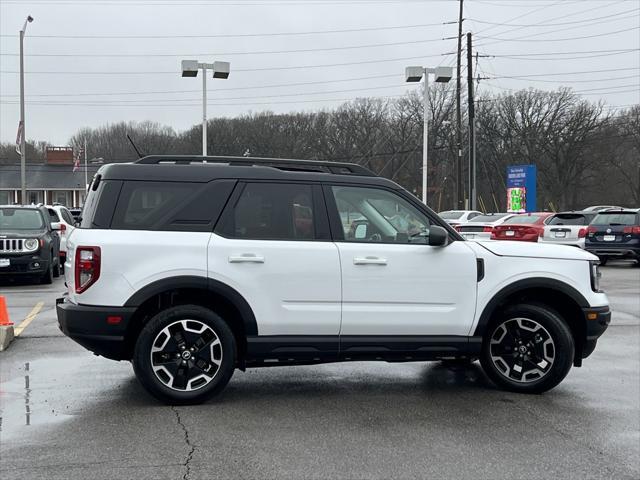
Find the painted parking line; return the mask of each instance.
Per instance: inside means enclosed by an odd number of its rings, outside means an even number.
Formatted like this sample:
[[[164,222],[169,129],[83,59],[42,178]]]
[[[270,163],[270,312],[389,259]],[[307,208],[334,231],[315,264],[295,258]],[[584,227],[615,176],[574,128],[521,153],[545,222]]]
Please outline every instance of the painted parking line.
[[[14,333],[16,337],[20,335],[25,328],[34,320],[37,315],[41,310],[45,302],[38,302],[24,320],[15,328]]]

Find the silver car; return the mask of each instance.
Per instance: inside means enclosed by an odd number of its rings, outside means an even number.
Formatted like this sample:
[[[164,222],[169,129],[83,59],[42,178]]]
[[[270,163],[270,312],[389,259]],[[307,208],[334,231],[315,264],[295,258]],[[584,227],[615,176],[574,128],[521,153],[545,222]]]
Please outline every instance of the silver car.
[[[490,240],[493,229],[493,227],[502,223],[516,214],[510,213],[489,213],[476,216],[467,222],[467,223],[455,226],[456,230],[467,240]]]

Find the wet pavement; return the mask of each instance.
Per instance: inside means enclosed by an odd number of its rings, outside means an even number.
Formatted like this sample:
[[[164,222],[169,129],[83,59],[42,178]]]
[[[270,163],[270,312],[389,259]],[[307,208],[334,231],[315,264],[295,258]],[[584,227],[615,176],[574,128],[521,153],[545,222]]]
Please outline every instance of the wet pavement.
[[[603,285],[614,307],[612,324],[582,368],[573,368],[564,382],[546,395],[528,396],[503,392],[493,388],[477,364],[463,368],[447,368],[437,363],[386,364],[364,362],[237,371],[222,396],[206,404],[189,407],[167,407],[152,399],[137,383],[130,364],[97,358],[59,333],[55,320],[54,299],[63,289],[62,279],[49,286],[0,283],[0,295],[6,296],[12,320],[18,325],[42,301],[42,308],[7,351],[0,353],[0,477],[13,479],[216,478],[574,478],[640,478],[640,270],[621,263],[603,268]]]

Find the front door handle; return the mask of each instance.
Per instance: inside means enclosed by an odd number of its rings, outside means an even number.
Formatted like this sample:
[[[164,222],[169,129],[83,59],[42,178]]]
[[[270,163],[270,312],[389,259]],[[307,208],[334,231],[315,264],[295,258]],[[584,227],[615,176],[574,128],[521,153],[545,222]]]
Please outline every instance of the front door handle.
[[[264,263],[265,260],[263,256],[250,253],[245,253],[241,254],[230,255],[228,258],[229,263]]]
[[[383,265],[381,266],[387,265],[387,259],[375,256],[367,256],[365,257],[354,257],[353,261],[354,265]]]

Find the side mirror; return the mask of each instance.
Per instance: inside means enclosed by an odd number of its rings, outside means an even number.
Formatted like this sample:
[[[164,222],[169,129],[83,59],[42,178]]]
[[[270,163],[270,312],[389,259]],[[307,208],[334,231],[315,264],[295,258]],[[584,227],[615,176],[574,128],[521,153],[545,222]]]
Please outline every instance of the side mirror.
[[[428,245],[433,246],[446,246],[448,242],[448,238],[449,236],[447,231],[442,227],[435,225],[429,227]]]
[[[55,231],[60,231],[61,229],[61,224],[58,222],[55,222],[51,223],[51,229]]]

